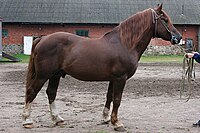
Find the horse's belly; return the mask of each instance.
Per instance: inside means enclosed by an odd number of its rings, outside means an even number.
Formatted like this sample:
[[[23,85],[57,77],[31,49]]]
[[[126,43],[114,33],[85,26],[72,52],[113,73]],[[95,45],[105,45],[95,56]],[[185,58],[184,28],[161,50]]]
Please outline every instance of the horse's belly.
[[[81,73],[69,73],[69,75],[79,80],[86,81],[109,81],[110,80],[108,75],[100,74],[93,73],[91,72],[86,72],[88,73],[84,72],[85,73],[79,72]]]
[[[65,70],[68,75],[70,75],[75,78],[83,81],[108,81],[111,76],[111,73],[107,67],[100,66],[84,65],[73,64],[71,67]]]

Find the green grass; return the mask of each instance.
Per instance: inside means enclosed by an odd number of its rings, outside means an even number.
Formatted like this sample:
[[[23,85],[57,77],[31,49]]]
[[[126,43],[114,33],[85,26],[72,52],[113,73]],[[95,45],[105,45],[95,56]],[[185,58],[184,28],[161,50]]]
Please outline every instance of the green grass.
[[[28,63],[29,61],[30,56],[28,55],[21,54],[17,54],[13,56],[20,59],[21,59],[21,63]]]
[[[29,62],[29,58],[30,56],[22,54],[15,54],[17,55],[13,55],[11,56],[15,57],[17,58],[22,60],[18,63],[28,63]],[[12,62],[12,61],[6,58],[2,58],[0,61],[0,63],[8,63]]]
[[[182,63],[183,59],[183,55],[160,55],[152,56],[154,55],[151,55],[147,56],[142,56],[140,60],[141,63]]]
[[[144,55],[146,56],[142,56],[140,60],[141,63],[182,63],[183,57],[183,55],[159,55],[155,56],[151,55],[148,56]],[[13,56],[18,58],[22,60],[21,61],[20,63],[27,63],[29,62],[29,58],[30,56],[22,54],[15,54],[17,55],[13,55]],[[9,60],[4,58],[3,58],[0,62],[2,61],[4,62]]]

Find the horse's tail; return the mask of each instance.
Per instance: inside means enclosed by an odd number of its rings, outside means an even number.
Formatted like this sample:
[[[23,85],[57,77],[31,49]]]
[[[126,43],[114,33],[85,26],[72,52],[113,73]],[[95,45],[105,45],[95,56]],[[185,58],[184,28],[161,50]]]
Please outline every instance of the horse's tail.
[[[30,59],[29,62],[27,75],[26,80],[26,89],[28,89],[32,83],[32,82],[35,78],[36,74],[35,69],[34,56],[35,58],[35,51],[34,50],[36,46],[40,41],[42,37],[38,37],[40,38],[36,38],[33,42],[31,53]]]

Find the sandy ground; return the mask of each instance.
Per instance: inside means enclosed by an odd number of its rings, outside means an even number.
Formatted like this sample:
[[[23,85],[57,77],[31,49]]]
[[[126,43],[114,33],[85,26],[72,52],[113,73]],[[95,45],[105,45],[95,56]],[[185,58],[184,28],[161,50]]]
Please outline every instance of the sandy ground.
[[[61,116],[65,119],[65,124],[62,126],[54,126],[51,120],[49,110],[47,97],[45,91],[45,87],[41,90],[34,102],[32,109],[32,117],[34,120],[34,128],[30,129],[23,129],[21,115],[23,109],[25,88],[25,75],[27,67],[27,64],[11,64],[0,64],[0,132],[23,133],[35,132],[64,133],[107,133],[114,132],[112,125],[101,125],[102,115],[108,83],[106,82],[82,82],[68,76],[64,79],[62,79],[59,88],[56,102],[57,102]],[[192,124],[200,119],[200,92],[199,88],[200,82],[200,65],[196,64],[196,80],[193,82],[194,88],[192,97],[187,103],[185,99],[181,100],[179,97],[181,76],[181,64],[140,64],[136,73],[129,81],[128,79],[123,95],[123,99],[119,111],[119,118],[124,124],[128,132],[137,133],[200,133],[200,127],[192,127]],[[184,95],[188,95],[186,91]]]

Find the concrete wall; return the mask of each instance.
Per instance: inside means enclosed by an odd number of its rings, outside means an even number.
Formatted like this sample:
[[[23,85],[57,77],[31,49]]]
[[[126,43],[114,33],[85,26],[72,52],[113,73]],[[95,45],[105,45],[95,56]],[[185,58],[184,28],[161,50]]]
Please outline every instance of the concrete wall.
[[[7,45],[3,45],[3,51],[8,54],[14,54],[12,55],[17,54],[23,53],[23,44],[11,44]]]
[[[185,39],[189,38],[193,40],[194,47],[198,50],[198,42],[199,44],[198,39],[198,28],[200,28],[196,25],[192,25],[188,26],[187,25],[183,25],[181,28],[183,29],[181,30],[180,30],[183,36],[183,40],[187,40]]]

